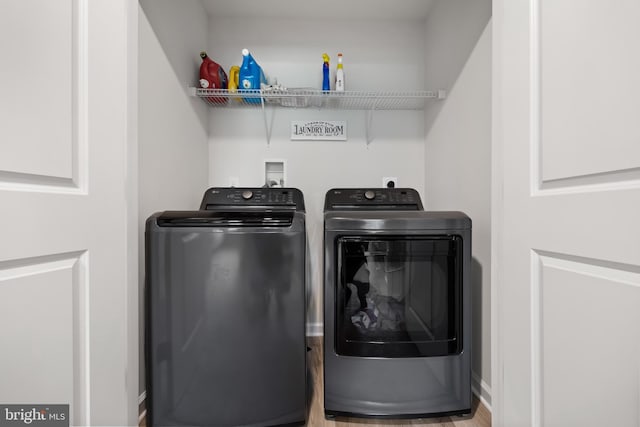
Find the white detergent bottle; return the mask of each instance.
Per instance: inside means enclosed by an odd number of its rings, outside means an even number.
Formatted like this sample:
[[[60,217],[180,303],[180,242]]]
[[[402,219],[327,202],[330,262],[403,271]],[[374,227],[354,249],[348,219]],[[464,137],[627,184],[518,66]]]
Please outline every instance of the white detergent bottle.
[[[344,78],[344,74],[342,60],[342,53],[338,53],[338,61],[336,73],[335,78],[335,91],[339,92],[343,92],[345,89]]]

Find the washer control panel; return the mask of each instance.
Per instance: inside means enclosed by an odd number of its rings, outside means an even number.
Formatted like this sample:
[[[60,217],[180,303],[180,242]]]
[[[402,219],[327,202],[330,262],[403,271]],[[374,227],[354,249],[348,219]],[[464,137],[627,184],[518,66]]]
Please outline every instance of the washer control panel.
[[[295,188],[237,188],[215,187],[207,190],[204,194],[200,208],[202,210],[228,209],[241,208],[288,208],[303,211],[305,210],[303,196],[300,190]]]
[[[332,210],[423,210],[423,208],[419,194],[415,189],[405,188],[374,188],[368,189],[350,188],[348,189],[332,189],[327,192],[325,199],[325,211]]]

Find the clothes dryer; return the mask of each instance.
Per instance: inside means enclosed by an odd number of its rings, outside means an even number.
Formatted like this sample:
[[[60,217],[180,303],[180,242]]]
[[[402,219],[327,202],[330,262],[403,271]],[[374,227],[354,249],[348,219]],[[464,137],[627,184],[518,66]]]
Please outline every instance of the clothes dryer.
[[[471,255],[471,219],[461,212],[424,212],[418,192],[412,189],[332,189],[326,194],[324,214],[324,406],[326,417],[349,416],[392,418],[417,418],[469,413],[471,409],[471,294],[469,279]]]

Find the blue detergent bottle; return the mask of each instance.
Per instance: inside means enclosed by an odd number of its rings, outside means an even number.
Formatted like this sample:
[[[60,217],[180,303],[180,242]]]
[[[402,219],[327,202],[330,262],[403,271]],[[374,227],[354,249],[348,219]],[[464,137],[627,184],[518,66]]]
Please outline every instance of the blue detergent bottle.
[[[239,72],[238,92],[252,92],[261,89],[261,84],[266,84],[266,80],[261,67],[256,62],[247,49],[242,49],[243,60]],[[261,97],[245,97],[242,99],[247,103],[261,103]]]

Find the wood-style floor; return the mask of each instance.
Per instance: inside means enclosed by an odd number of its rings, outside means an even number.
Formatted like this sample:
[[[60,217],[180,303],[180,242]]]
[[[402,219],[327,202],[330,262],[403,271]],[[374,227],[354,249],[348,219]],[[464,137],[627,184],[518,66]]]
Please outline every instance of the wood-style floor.
[[[327,420],[324,416],[323,390],[322,337],[312,337],[308,339],[308,344],[311,349],[310,364],[314,390],[308,417],[307,427],[338,427],[413,426],[442,427],[491,427],[491,414],[483,404],[476,399],[474,399],[471,415],[464,417],[450,417],[407,420],[384,420],[353,418],[340,418],[333,420]],[[147,427],[144,418],[139,426]]]

